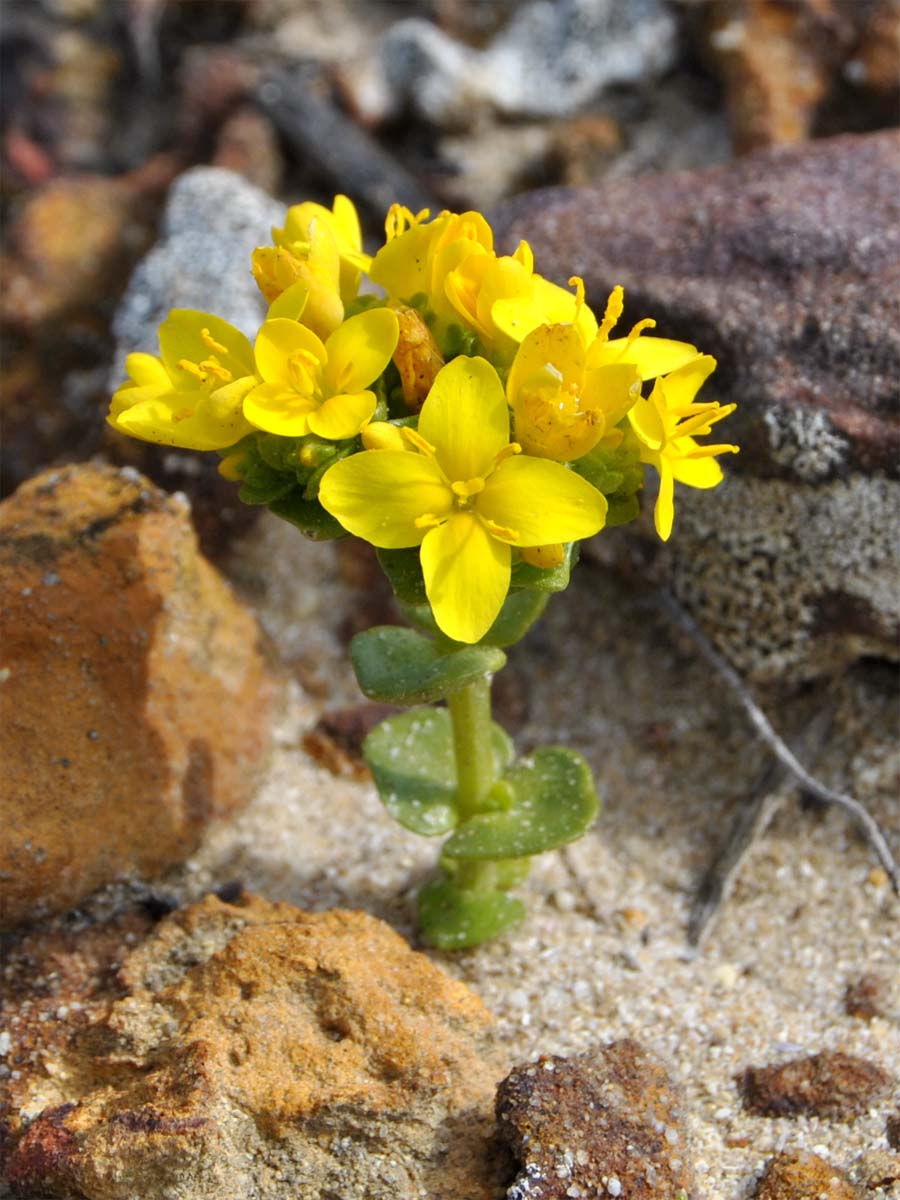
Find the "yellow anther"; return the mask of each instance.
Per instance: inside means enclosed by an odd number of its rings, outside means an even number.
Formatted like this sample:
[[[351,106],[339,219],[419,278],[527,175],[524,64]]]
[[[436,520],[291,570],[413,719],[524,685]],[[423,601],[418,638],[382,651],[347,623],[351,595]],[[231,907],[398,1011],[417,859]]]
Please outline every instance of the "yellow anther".
[[[481,514],[479,514],[483,523],[489,532],[495,537],[502,541],[510,543],[517,543],[521,536],[519,532],[512,529],[502,526]]]
[[[451,483],[451,489],[458,498],[465,500],[483,491],[485,486],[485,481],[479,477],[475,477],[466,481],[456,481]]]
[[[408,207],[395,202],[389,209],[385,222],[386,239],[389,241],[403,234],[408,228],[412,228],[428,218],[431,210],[424,208],[414,215]]]
[[[180,359],[177,364],[179,368],[189,373],[202,382],[206,382],[206,375],[199,365],[187,359]]]
[[[224,355],[228,353],[227,347],[216,341],[206,327],[201,330],[201,338],[208,349],[216,353]]]
[[[216,359],[210,358],[199,363],[199,368],[208,376],[212,376],[224,383],[232,382],[233,374],[228,369],[221,366]]]
[[[506,446],[495,456],[494,463],[494,470],[507,459],[516,455],[522,453],[522,446],[516,442],[511,442]]]
[[[620,285],[616,285],[609,296],[602,321],[597,334],[597,340],[601,342],[606,341],[610,332],[620,318],[624,309],[624,288]]]
[[[568,281],[569,286],[575,287],[576,291],[575,298],[575,311],[573,323],[577,322],[582,309],[585,304],[585,287],[583,279],[578,276],[572,276]]]
[[[172,418],[173,422],[177,423],[190,418],[194,415],[195,410],[191,408],[184,408],[172,414]]]
[[[628,334],[625,346],[620,357],[624,356],[628,351],[636,340],[645,329],[651,329],[656,327],[656,321],[651,318],[645,318],[637,323]]]
[[[415,527],[420,529],[437,527],[443,522],[434,514],[430,513],[426,513],[414,519],[414,523]]]

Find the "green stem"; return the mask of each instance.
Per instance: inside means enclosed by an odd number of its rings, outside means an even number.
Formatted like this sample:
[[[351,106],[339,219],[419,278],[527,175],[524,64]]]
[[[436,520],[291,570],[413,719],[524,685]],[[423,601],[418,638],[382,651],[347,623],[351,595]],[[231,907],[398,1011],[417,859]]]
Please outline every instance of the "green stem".
[[[448,704],[452,722],[457,776],[457,802],[461,822],[483,810],[483,802],[497,777],[491,734],[491,713],[490,680],[486,677],[469,684],[448,696]]]

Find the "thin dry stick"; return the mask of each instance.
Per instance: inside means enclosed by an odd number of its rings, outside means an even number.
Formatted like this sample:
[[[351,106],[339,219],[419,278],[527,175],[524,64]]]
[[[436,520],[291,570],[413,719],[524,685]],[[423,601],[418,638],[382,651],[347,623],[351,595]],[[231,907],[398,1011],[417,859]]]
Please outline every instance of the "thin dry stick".
[[[704,633],[670,593],[661,590],[657,595],[661,606],[684,632],[688,634],[709,664],[730,684],[759,734],[786,769],[799,781],[805,791],[823,801],[843,808],[851,817],[876,854],[889,879],[896,894],[900,896],[900,868],[895,861],[885,838],[878,824],[865,807],[851,796],[830,789],[809,774],[774,729],[763,711],[757,704],[735,669],[715,649]]]

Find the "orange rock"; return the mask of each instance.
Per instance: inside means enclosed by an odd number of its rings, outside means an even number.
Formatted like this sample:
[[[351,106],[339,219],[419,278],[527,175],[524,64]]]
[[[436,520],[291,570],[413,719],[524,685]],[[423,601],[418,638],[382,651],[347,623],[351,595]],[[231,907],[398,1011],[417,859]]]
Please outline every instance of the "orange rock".
[[[34,1068],[10,1086],[10,1109],[36,1117],[25,1129],[14,1121],[6,1176],[16,1194],[85,1197],[89,1200],[147,1200],[189,1194],[193,1200],[231,1200],[238,1196],[316,1200],[328,1194],[347,1200],[392,1200],[409,1196],[490,1198],[502,1193],[503,1159],[491,1145],[493,1090],[503,1067],[490,1056],[490,1016],[474,994],[410,948],[389,926],[363,913],[339,911],[312,914],[244,894],[232,905],[211,896],[164,919],[153,934],[126,957],[107,1016],[41,1059],[50,1081]]]
[[[0,928],[70,907],[107,881],[135,875],[150,876],[191,853],[211,819],[240,807],[251,795],[269,744],[269,720],[273,686],[260,654],[258,627],[213,568],[198,553],[185,502],[156,489],[134,471],[89,465],[69,467],[31,479],[0,507],[0,735],[4,765],[0,803]]]
[[[779,1153],[768,1162],[754,1194],[755,1200],[856,1200],[857,1192],[843,1171],[833,1166],[816,1153],[804,1150],[787,1150]]]

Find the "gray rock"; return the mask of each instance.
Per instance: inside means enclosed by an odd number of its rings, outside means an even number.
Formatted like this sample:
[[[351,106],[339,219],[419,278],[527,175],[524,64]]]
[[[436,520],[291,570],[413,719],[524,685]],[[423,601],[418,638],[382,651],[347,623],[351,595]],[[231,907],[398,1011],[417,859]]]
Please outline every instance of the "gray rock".
[[[633,0],[625,6],[615,0],[535,0],[519,9],[483,50],[474,50],[459,43],[425,20],[413,18],[395,23],[379,47],[384,73],[398,99],[410,101],[419,114],[438,125],[469,124],[479,108],[488,107],[508,116],[557,117],[578,111],[610,86],[654,79],[672,64],[676,51],[676,22],[660,0]]]
[[[252,340],[265,314],[265,305],[250,271],[250,254],[256,246],[271,243],[271,227],[283,223],[285,207],[238,175],[220,168],[196,167],[182,174],[170,189],[158,243],[135,270],[112,326],[117,345],[109,386],[115,388],[125,376],[124,364],[127,354],[137,350],[157,352],[157,328],[172,308],[182,307],[213,311],[242,330]]]
[[[559,280],[581,274],[591,303],[601,308],[613,284],[624,284],[628,306],[625,321],[652,314],[665,335],[685,338],[717,357],[719,365],[706,390],[711,398],[737,403],[738,411],[718,430],[722,440],[739,442],[741,454],[723,463],[729,478],[713,492],[678,489],[674,535],[659,560],[673,588],[742,671],[763,680],[790,674],[813,678],[863,654],[897,658],[900,610],[895,580],[900,576],[900,449],[897,378],[900,373],[900,145],[894,132],[840,138],[754,154],[738,162],[706,170],[609,182],[600,187],[536,192],[508,202],[491,215],[501,243],[509,248],[525,237],[532,243],[539,271]]]

